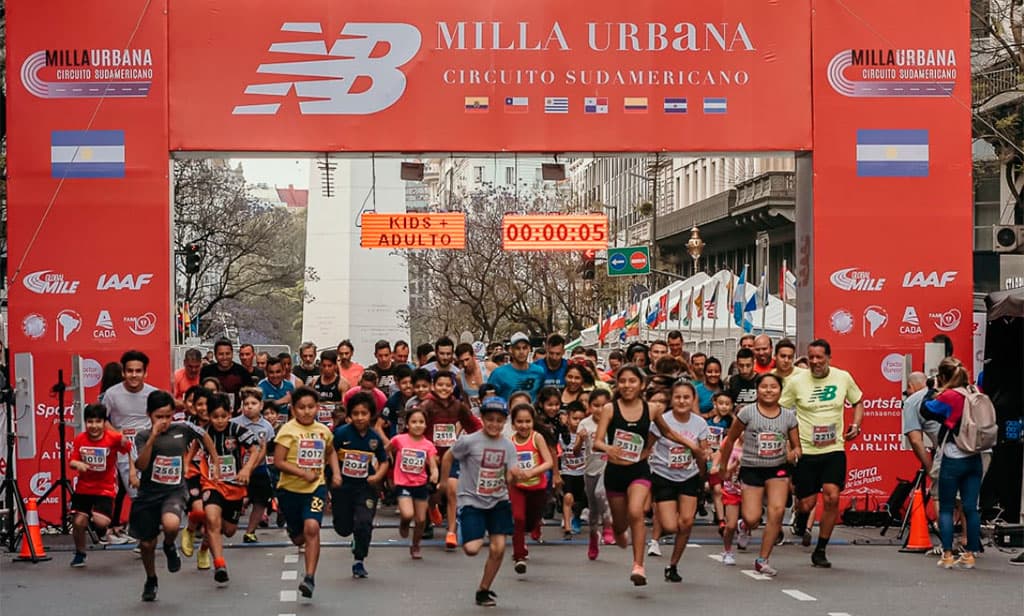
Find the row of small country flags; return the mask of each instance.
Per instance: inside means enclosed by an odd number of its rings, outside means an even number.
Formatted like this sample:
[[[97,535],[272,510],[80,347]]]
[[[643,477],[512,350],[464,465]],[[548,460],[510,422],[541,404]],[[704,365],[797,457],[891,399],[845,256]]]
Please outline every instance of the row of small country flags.
[[[543,106],[544,114],[570,114],[570,97],[545,97]],[[610,105],[608,97],[584,97],[583,102],[583,114],[609,114]],[[662,108],[665,114],[686,114],[689,110],[688,99],[681,97],[664,97]],[[703,102],[703,114],[718,115],[727,113],[727,97],[704,97]],[[649,109],[649,97],[623,97],[623,113],[647,113]],[[490,109],[490,97],[482,97],[466,96],[465,101],[465,112],[470,113],[487,113]],[[529,97],[504,97],[504,112],[509,113],[529,113]]]

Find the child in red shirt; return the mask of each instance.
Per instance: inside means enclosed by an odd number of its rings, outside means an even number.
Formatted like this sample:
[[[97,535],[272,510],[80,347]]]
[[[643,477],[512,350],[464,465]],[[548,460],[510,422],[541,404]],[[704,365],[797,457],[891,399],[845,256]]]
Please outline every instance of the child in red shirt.
[[[130,439],[125,439],[121,433],[107,427],[107,408],[101,404],[89,404],[84,409],[85,432],[75,437],[70,457],[70,467],[79,472],[77,487],[72,497],[71,506],[73,514],[73,535],[76,551],[71,563],[71,567],[84,567],[86,558],[85,547],[86,528],[90,521],[102,532],[110,525],[113,512],[116,491],[117,453],[132,454],[132,444]]]

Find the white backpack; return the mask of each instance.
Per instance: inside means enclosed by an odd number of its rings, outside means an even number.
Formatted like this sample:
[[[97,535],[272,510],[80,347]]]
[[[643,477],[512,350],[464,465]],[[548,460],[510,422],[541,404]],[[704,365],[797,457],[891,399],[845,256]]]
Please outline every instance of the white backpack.
[[[958,433],[954,435],[954,442],[962,452],[975,454],[991,448],[996,444],[998,436],[998,428],[994,406],[988,396],[978,390],[972,384],[965,388],[956,388],[957,392],[964,396],[963,412]]]

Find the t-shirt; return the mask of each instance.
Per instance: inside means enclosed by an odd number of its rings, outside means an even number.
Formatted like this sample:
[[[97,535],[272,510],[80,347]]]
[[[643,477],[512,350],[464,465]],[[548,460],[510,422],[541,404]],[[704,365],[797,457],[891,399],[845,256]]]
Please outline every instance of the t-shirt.
[[[198,375],[193,379],[189,378],[185,368],[179,368],[174,372],[173,381],[173,396],[177,399],[182,399],[186,391],[190,388],[200,384],[200,376]]]
[[[404,412],[408,401],[400,391],[390,396],[381,412],[381,417],[387,424],[388,437],[392,437],[401,432],[400,428],[400,424],[404,424]]]
[[[741,465],[745,467],[773,467],[785,464],[789,430],[798,426],[794,410],[782,407],[778,416],[774,418],[765,417],[759,410],[755,403],[741,407],[736,419],[745,425],[743,441]]]
[[[850,373],[832,366],[825,378],[817,379],[810,370],[791,377],[784,388],[779,403],[782,407],[795,408],[800,432],[801,446],[804,455],[814,455],[844,450],[844,403],[854,405],[861,401],[863,395]]]
[[[775,367],[775,361],[773,357],[768,364],[763,366],[755,360],[754,365],[754,371],[757,375],[768,373],[774,371]]]
[[[558,367],[553,370],[547,363],[546,359],[542,358],[534,362],[534,365],[539,366],[544,373],[542,380],[542,387],[551,386],[561,389],[565,388],[565,376],[568,365],[567,359],[561,359]]]
[[[354,387],[345,392],[343,398],[343,402],[346,408],[348,408],[349,402],[354,395],[361,392],[370,394],[374,400],[376,408],[378,413],[383,409],[387,402],[387,397],[384,392],[377,388],[369,391],[365,390],[360,387]]]
[[[531,364],[524,370],[519,370],[511,364],[506,364],[494,369],[487,382],[495,386],[498,396],[506,400],[516,391],[524,391],[529,393],[532,399],[536,398],[545,378],[545,371],[536,364]]]
[[[103,404],[107,407],[109,421],[114,428],[122,432],[124,436],[130,440],[135,438],[139,431],[149,429],[151,424],[146,405],[148,396],[151,392],[156,391],[155,387],[145,384],[139,392],[130,392],[124,387],[124,383],[120,383],[108,389],[103,396]]]
[[[189,422],[174,422],[161,434],[156,437],[148,466],[142,470],[136,502],[147,502],[160,501],[177,492],[185,492],[184,475],[184,459],[193,441],[202,439],[204,433],[202,429]],[[141,452],[150,436],[150,428],[137,433],[135,437],[135,448]]]
[[[697,475],[700,471],[691,449],[663,436],[656,424],[652,423],[650,427],[650,433],[658,437],[652,449],[649,460],[651,471],[668,480],[678,482],[685,481]],[[667,412],[662,416],[670,428],[678,434],[699,443],[708,438],[707,421],[692,412],[686,422],[682,422],[673,412]]]
[[[706,420],[709,432],[708,441],[710,446],[713,451],[717,451],[728,432],[731,427],[733,416],[729,415],[722,417],[716,415]]]
[[[377,387],[388,396],[397,391],[397,385],[394,379],[394,372],[399,364],[392,362],[388,368],[382,368],[378,362],[368,367],[367,370],[371,370],[378,375]],[[359,383],[352,383],[353,387]]]
[[[348,368],[344,368],[339,363],[338,368],[339,373],[346,381],[351,388],[359,388],[359,382],[365,369],[363,366],[353,361]]]
[[[512,442],[504,437],[490,438],[483,430],[469,434],[463,434],[451,448],[452,456],[459,461],[461,470],[457,490],[457,503],[459,507],[467,505],[482,509],[491,509],[499,503],[508,500],[507,473],[517,461],[516,450]]]
[[[361,434],[352,424],[347,424],[338,428],[334,432],[334,446],[337,452],[343,485],[353,486],[366,485],[369,477],[374,471],[373,458],[377,460],[377,467],[387,461],[387,454],[381,437],[370,426],[365,434]]]
[[[394,482],[395,486],[412,487],[423,486],[428,482],[430,468],[429,459],[437,457],[437,449],[429,439],[422,437],[418,440],[407,434],[402,434],[393,438],[391,442],[395,450]]]
[[[718,390],[710,390],[703,381],[695,383],[695,389],[697,394],[700,412],[706,414],[712,411],[714,406],[713,401],[713,396]]]
[[[577,428],[577,435],[587,434],[581,450],[586,459],[585,474],[591,476],[598,476],[604,472],[607,462],[607,455],[593,449],[593,445],[597,429],[597,423],[592,416],[588,416],[581,421]]]
[[[742,405],[754,403],[757,399],[757,388],[755,383],[755,379],[746,379],[737,374],[730,377],[727,385],[726,390],[733,397],[734,403],[737,407]]]
[[[319,375],[319,370],[315,365],[308,370],[300,364],[293,367],[292,373],[296,377],[304,384],[308,384]]]
[[[587,459],[582,447],[578,456],[573,453],[576,442],[579,437],[575,432],[569,435],[568,442],[563,449],[562,454],[559,460],[560,466],[560,473],[565,476],[580,476],[584,475]]]
[[[275,445],[281,445],[287,449],[286,461],[295,465],[301,469],[319,471],[317,479],[312,482],[308,482],[302,478],[291,473],[281,472],[277,487],[291,492],[308,494],[314,492],[319,486],[324,485],[324,468],[328,449],[333,446],[333,435],[330,429],[316,421],[309,425],[300,424],[297,420],[293,419],[283,425],[275,438]]]
[[[936,419],[923,417],[921,413],[922,404],[929,393],[928,389],[922,389],[908,397],[904,402],[902,408],[902,433],[906,435],[913,431],[921,431],[927,436],[933,447],[938,446],[938,437],[942,424]],[[909,450],[909,440],[906,444]]]
[[[236,409],[239,402],[237,395],[242,387],[249,386],[254,384],[253,375],[248,372],[241,364],[233,362],[228,370],[222,371],[219,365],[215,363],[204,366],[201,370],[200,376],[201,380],[211,377],[216,378],[221,386],[221,390],[225,393],[232,394],[236,401]]]
[[[249,459],[253,447],[258,446],[260,441],[257,434],[235,423],[229,422],[224,430],[219,432],[214,429],[211,423],[206,430],[214,442],[218,458],[217,462],[220,474],[219,479],[214,480],[211,475],[209,455],[201,459],[201,470],[200,479],[203,490],[212,489],[218,491],[228,500],[240,500],[245,498],[247,490],[245,485],[238,483],[237,476]]]
[[[117,470],[116,457],[117,453],[128,454],[132,448],[132,442],[117,431],[106,429],[99,440],[92,440],[86,431],[79,434],[74,438],[69,460],[87,463],[90,470],[79,471],[77,484],[75,489],[76,493],[110,497],[116,496],[116,474]]]
[[[281,400],[296,390],[294,386],[289,380],[282,380],[279,386],[273,385],[268,379],[264,378],[259,383],[259,387],[263,394],[263,399],[271,401]],[[279,411],[285,415],[289,414],[290,404],[279,404]]]
[[[254,433],[260,443],[267,447],[267,454],[273,455],[272,443],[275,435],[274,427],[265,419],[261,415],[256,421],[252,421],[243,415],[241,415],[230,420],[232,423],[245,428]],[[268,463],[264,459],[258,465]]]

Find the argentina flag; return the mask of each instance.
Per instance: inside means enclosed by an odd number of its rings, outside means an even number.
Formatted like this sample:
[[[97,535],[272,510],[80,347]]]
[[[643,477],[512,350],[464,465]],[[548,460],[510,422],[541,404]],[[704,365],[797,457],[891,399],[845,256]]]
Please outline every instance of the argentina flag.
[[[51,177],[55,179],[70,178],[123,178],[125,174],[125,138],[123,130],[84,130],[80,131],[51,131]]]
[[[856,150],[857,177],[927,177],[929,173],[929,137],[928,130],[920,129],[858,129],[857,133]]]

